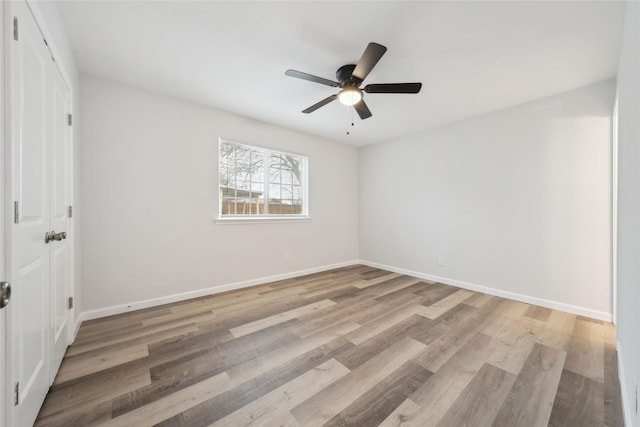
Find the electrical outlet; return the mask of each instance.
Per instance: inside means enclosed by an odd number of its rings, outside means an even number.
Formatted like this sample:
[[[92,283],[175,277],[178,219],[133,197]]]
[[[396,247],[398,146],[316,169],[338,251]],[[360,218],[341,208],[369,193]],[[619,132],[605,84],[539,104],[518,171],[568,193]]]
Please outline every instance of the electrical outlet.
[[[290,260],[290,253],[286,252],[288,253],[284,253],[284,257],[283,258],[285,263],[288,263]]]
[[[446,262],[446,261],[445,257],[441,256],[439,256],[437,260],[438,267],[439,266],[444,266]]]

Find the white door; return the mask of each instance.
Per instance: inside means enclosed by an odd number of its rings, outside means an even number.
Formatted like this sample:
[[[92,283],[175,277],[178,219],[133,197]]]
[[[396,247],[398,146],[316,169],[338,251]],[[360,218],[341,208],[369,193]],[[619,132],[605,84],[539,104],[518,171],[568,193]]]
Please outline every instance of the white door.
[[[66,319],[61,319],[60,300],[64,306],[65,295],[60,294],[60,280],[65,281],[69,274],[67,265],[61,267],[60,260],[66,258],[66,245],[60,242],[45,243],[45,234],[52,230],[52,224],[63,226],[60,220],[59,199],[68,196],[59,194],[58,185],[66,186],[66,177],[61,178],[64,184],[59,183],[61,173],[51,167],[53,162],[57,162],[60,150],[66,154],[68,137],[54,123],[62,113],[58,111],[69,99],[55,93],[61,86],[56,83],[57,69],[38,27],[25,2],[5,2],[10,8],[6,13],[11,24],[17,23],[17,30],[9,40],[10,103],[9,114],[9,158],[10,198],[14,208],[13,222],[9,224],[7,249],[9,276],[13,290],[12,300],[7,312],[9,323],[11,385],[15,391],[11,427],[31,426],[34,422],[59,362],[60,346],[66,345]]]
[[[52,100],[50,158],[50,229],[59,235],[69,234],[69,207],[71,203],[71,137],[71,131],[68,115],[71,106],[70,91],[56,66],[55,66],[52,87]],[[71,253],[69,241],[65,238],[61,240],[54,240],[49,243],[49,247],[51,259],[50,266],[50,301],[50,334],[51,356],[50,382],[52,384],[67,347],[68,335],[67,297],[70,293],[69,285],[71,275],[70,268],[71,264],[70,259]]]

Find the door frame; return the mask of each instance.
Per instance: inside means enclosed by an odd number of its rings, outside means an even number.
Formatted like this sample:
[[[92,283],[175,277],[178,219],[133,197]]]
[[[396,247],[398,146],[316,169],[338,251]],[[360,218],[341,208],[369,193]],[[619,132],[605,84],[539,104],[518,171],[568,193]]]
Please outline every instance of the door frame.
[[[0,173],[0,254],[3,260],[0,264],[0,280],[5,280],[10,235],[9,231],[11,216],[12,196],[10,187],[11,177],[10,157],[6,155],[9,148],[11,131],[10,106],[10,57],[13,23],[11,18],[9,2],[3,2],[0,8],[0,19],[4,24],[4,31],[0,31],[0,68],[2,72],[2,79],[0,91],[2,102],[0,102],[0,165],[4,165],[4,173]],[[0,427],[10,427],[13,414],[13,406],[10,400],[13,391],[11,381],[12,329],[7,310],[0,310],[0,351],[4,352],[0,358]],[[70,113],[74,112],[74,88],[61,55],[55,38],[46,23],[46,19],[36,1],[24,0],[43,36],[47,41],[50,52],[55,59],[55,63],[70,93]],[[75,258],[74,251],[75,235],[74,231],[75,216],[69,222],[70,249],[68,295],[74,298],[75,282]],[[72,207],[75,202],[74,191],[74,127],[69,136],[70,192]],[[69,346],[75,337],[75,308],[67,310],[68,333],[67,340]],[[74,126],[78,122],[74,119]]]
[[[0,421],[0,427],[8,425],[7,415],[8,411],[8,403],[5,397],[8,384],[5,379],[9,372],[5,366],[8,355],[8,351],[5,327],[6,324],[5,315],[6,310],[0,310]],[[0,31],[0,67],[2,78],[0,84],[0,127],[0,165],[5,165],[6,136],[5,129],[5,109],[6,97],[4,96],[7,83],[6,78],[6,72],[4,57],[7,50],[5,43],[5,37],[6,31]],[[5,174],[0,172],[0,260],[0,280],[5,280],[5,201],[6,194],[5,179]],[[6,2],[2,2],[0,9],[0,22],[5,23],[5,8]]]
[[[612,323],[617,325],[618,321],[617,315],[618,313],[618,218],[618,149],[618,118],[619,106],[618,102],[619,98],[617,88],[616,90],[613,110],[612,113],[612,124],[611,128],[612,132],[612,142],[611,146],[612,158],[612,178],[611,217],[611,229],[612,233],[611,238],[611,273],[612,285],[611,289],[612,295]]]

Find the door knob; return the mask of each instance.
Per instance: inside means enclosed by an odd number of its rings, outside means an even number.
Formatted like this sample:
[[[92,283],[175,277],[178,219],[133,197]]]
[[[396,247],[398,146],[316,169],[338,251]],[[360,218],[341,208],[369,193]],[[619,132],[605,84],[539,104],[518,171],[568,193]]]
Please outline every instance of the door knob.
[[[9,303],[11,295],[11,285],[7,282],[0,282],[0,309],[6,307]]]
[[[67,233],[65,232],[56,233],[53,229],[51,232],[47,232],[45,235],[45,243],[48,243],[55,240],[56,241],[60,241],[67,238]]]

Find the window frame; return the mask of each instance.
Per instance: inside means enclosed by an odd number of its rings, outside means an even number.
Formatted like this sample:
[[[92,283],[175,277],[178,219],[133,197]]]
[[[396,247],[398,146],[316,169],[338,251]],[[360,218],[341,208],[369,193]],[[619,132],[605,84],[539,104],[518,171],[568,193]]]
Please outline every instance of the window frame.
[[[218,140],[217,163],[217,180],[218,200],[217,213],[215,218],[216,222],[225,223],[257,223],[280,222],[305,222],[311,220],[309,213],[309,160],[308,156],[298,153],[279,150],[263,146],[254,145],[219,137]],[[301,203],[302,213],[298,214],[230,214],[222,215],[223,199],[221,191],[222,186],[221,177],[221,166],[220,162],[222,145],[226,143],[231,144],[252,150],[262,151],[264,158],[265,165],[264,178],[264,198],[266,210],[268,211],[269,199],[269,187],[271,183],[269,171],[271,154],[276,154],[294,156],[301,158],[302,173],[299,178],[301,190],[302,205]]]

